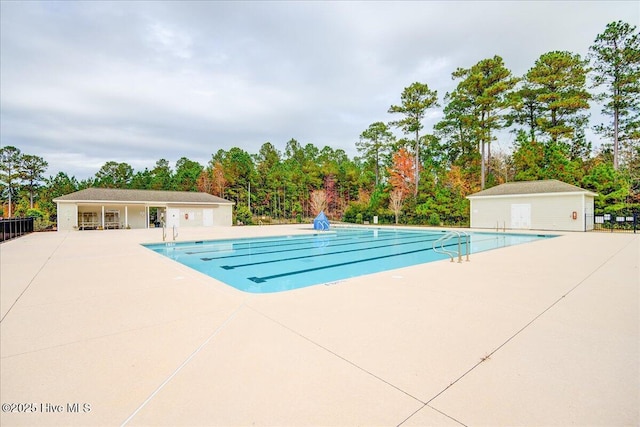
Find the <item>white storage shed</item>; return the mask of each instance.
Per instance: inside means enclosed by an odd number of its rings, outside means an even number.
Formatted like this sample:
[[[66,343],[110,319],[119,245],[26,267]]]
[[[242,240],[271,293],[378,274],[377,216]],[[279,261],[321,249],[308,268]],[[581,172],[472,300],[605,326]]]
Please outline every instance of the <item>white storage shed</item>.
[[[554,230],[561,231],[587,231],[593,229],[594,200],[597,194],[579,187],[556,180],[543,180],[539,181],[524,181],[507,183],[467,196],[470,201],[471,228]]]
[[[131,228],[138,229],[158,226],[164,221],[167,227],[180,226],[195,227],[232,226],[232,208],[234,203],[225,199],[201,192],[162,191],[95,188],[88,188],[53,199],[57,206],[57,227],[59,231],[76,229],[80,230],[91,229]]]

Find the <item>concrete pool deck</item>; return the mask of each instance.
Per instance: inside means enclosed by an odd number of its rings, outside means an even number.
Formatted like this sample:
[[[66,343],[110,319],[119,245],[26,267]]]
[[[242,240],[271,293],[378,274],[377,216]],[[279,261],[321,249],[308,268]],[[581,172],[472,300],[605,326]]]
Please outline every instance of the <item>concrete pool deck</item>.
[[[577,233],[472,255],[470,263],[435,262],[271,295],[243,293],[144,248],[138,244],[161,241],[160,229],[35,233],[0,245],[0,373],[1,425],[49,425],[292,426],[561,425],[640,425],[640,296],[640,234]],[[232,237],[309,233],[309,225],[180,230],[179,241]]]

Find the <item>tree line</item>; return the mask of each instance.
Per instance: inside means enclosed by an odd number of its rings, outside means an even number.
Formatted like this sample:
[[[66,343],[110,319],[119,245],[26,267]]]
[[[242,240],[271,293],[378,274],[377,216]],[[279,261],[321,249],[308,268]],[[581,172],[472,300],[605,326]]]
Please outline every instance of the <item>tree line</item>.
[[[597,192],[596,213],[613,213],[640,207],[640,37],[637,28],[623,21],[611,22],[595,39],[586,58],[564,50],[543,53],[523,76],[514,76],[499,55],[483,59],[470,67],[455,69],[451,75],[457,86],[440,99],[436,91],[423,82],[415,82],[403,89],[398,103],[389,107],[390,122],[375,122],[363,130],[355,144],[359,155],[351,159],[344,150],[288,140],[283,153],[266,141],[255,154],[236,147],[215,152],[205,166],[184,156],[172,167],[167,159],[159,159],[153,168],[136,171],[128,164],[109,160],[93,177],[79,181],[63,172],[45,178],[47,160],[8,145],[0,149],[0,182],[5,216],[32,214],[46,218],[56,213],[53,198],[89,187],[192,191],[203,191],[235,202],[235,217],[244,223],[259,221],[301,221],[324,210],[331,219],[353,222],[371,221],[375,215],[383,223],[467,225],[470,217],[466,195],[509,181],[545,179],[556,179]],[[585,136],[592,102],[600,102],[606,122],[592,126],[601,142],[595,152]],[[429,110],[441,107],[443,116],[430,131],[425,131],[423,121]],[[511,151],[492,149],[492,144],[512,132],[515,140]]]

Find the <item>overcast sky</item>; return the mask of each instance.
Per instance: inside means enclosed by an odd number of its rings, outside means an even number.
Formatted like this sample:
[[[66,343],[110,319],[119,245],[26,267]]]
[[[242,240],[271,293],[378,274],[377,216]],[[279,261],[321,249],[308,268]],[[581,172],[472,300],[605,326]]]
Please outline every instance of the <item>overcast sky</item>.
[[[438,91],[441,105],[444,94],[455,87],[450,72],[498,54],[517,77],[525,73],[542,53],[562,49],[583,55],[609,21],[622,20],[638,26],[640,18],[640,1],[504,2],[318,2],[196,2],[0,1],[0,134],[2,146],[15,145],[24,153],[38,155],[49,162],[48,176],[62,171],[81,179],[93,176],[106,161],[128,162],[135,170],[151,169],[161,157],[174,164],[182,156],[206,165],[214,152],[236,146],[254,154],[267,140],[283,151],[288,140],[344,149],[350,157],[356,156],[355,141],[372,122],[392,120],[388,107],[399,103],[402,89],[417,80]],[[428,133],[442,113],[433,109],[424,123]],[[508,150],[511,136],[506,134],[496,145]]]

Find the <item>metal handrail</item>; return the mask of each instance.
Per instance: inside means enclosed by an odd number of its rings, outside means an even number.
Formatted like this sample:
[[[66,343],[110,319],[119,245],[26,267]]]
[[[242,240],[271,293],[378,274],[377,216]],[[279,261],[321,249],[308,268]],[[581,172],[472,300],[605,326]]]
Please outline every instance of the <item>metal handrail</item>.
[[[166,224],[163,220],[162,222],[162,235],[163,241],[166,241],[167,232],[166,228]],[[179,234],[177,230],[177,229],[176,225],[173,225],[172,228],[172,236],[174,241],[175,241]]]
[[[451,258],[451,262],[454,262],[454,256],[458,256],[458,262],[462,263],[462,239],[464,238],[466,257],[466,261],[470,261],[469,257],[470,247],[470,236],[468,233],[460,231],[450,231],[432,243],[432,247],[434,252],[448,255]],[[456,236],[457,238],[457,251],[446,249],[444,244]]]
[[[452,263],[454,260],[453,256],[456,254],[452,251],[448,250],[444,248],[444,243],[453,237],[453,233],[449,232],[444,235],[436,240],[432,244],[432,248],[435,253],[440,253],[448,255],[451,259]],[[438,243],[441,246],[438,249]]]

